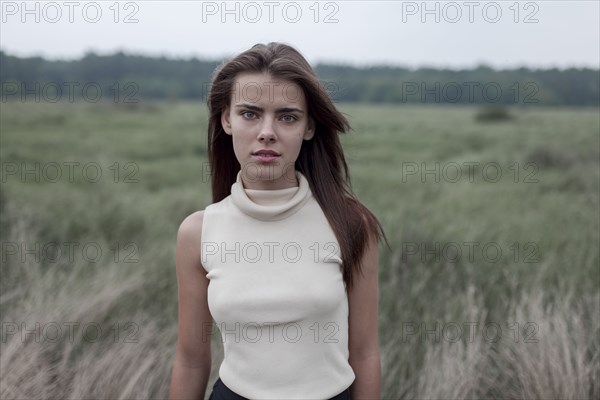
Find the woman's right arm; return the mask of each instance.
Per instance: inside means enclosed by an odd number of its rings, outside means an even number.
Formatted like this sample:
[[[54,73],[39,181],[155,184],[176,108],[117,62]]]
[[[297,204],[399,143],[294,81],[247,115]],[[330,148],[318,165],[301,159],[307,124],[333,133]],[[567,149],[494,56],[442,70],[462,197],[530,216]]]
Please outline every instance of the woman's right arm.
[[[201,263],[201,234],[204,211],[198,211],[187,217],[180,225],[177,236],[176,255],[176,271],[178,287],[178,331],[176,351],[173,363],[169,396],[169,400],[182,399],[191,399],[195,400],[204,399],[211,368],[211,336],[213,320],[208,307],[207,297],[208,279]]]

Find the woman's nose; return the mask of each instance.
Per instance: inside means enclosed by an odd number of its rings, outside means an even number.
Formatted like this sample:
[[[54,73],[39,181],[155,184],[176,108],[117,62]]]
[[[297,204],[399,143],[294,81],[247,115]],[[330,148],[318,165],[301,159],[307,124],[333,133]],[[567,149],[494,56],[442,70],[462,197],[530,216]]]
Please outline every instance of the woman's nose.
[[[276,140],[276,135],[273,128],[273,122],[268,119],[265,119],[261,127],[260,132],[258,138],[258,140],[262,142],[263,141],[269,142],[270,141]]]

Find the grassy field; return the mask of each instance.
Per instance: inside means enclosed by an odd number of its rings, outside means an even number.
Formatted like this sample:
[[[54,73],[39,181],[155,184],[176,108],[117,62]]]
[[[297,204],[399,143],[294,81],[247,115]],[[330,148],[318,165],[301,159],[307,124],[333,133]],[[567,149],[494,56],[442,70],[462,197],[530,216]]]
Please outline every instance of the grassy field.
[[[380,245],[380,338],[383,367],[383,399],[513,398],[600,398],[600,266],[599,247],[600,116],[597,109],[540,108],[511,110],[513,119],[494,123],[476,121],[476,107],[434,107],[339,104],[355,130],[342,138],[355,193],[381,220],[393,250]],[[211,203],[206,144],[207,113],[202,103],[162,103],[125,107],[113,104],[83,104],[2,103],[1,122],[2,191],[0,212],[2,241],[0,312],[2,323],[0,398],[166,398],[177,329],[177,293],[174,253],[177,228],[185,216]],[[223,348],[213,335],[213,366],[209,389],[217,376]]]

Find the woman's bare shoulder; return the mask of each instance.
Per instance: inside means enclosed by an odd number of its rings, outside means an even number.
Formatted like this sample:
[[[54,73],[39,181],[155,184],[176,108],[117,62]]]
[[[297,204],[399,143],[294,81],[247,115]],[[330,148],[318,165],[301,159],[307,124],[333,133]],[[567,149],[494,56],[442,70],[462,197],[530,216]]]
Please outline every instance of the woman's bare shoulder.
[[[177,268],[183,271],[196,271],[199,267],[203,267],[201,261],[201,252],[202,230],[204,210],[200,210],[188,215],[180,224],[177,234],[177,251],[176,249]]]
[[[178,231],[178,236],[185,238],[198,238],[201,233],[204,215],[204,210],[199,210],[187,216],[180,224]]]

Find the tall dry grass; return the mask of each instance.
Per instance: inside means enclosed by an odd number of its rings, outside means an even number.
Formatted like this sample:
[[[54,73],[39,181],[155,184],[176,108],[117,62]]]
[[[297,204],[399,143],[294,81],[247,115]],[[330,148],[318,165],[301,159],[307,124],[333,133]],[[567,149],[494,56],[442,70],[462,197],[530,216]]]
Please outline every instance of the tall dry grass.
[[[8,275],[18,274],[17,284],[9,290],[4,290],[0,299],[2,331],[0,366],[0,399],[152,399],[167,398],[170,381],[171,364],[176,341],[177,326],[161,328],[157,316],[150,315],[142,310],[124,319],[119,309],[131,301],[130,294],[144,288],[144,276],[140,274],[124,274],[121,266],[106,262],[93,268],[93,275],[81,279],[82,270],[90,266],[76,265],[62,272],[56,264],[52,269],[31,257],[24,257],[20,263],[2,262],[2,273]],[[3,242],[36,244],[37,228],[32,216],[12,202],[3,204]],[[211,381],[215,380],[218,367],[222,358],[221,344],[213,340],[213,370]]]
[[[600,338],[598,330],[600,326],[598,308],[599,296],[577,300],[563,304],[547,305],[544,299],[544,291],[539,291],[525,296],[513,306],[512,321],[523,321],[518,336],[516,330],[504,331],[498,340],[495,332],[487,337],[478,332],[472,342],[441,340],[438,344],[428,346],[423,367],[418,376],[416,389],[410,398],[429,399],[480,399],[484,398],[527,399],[600,399]],[[485,310],[472,303],[469,310],[475,311],[464,321],[478,321],[480,326],[484,326]]]

